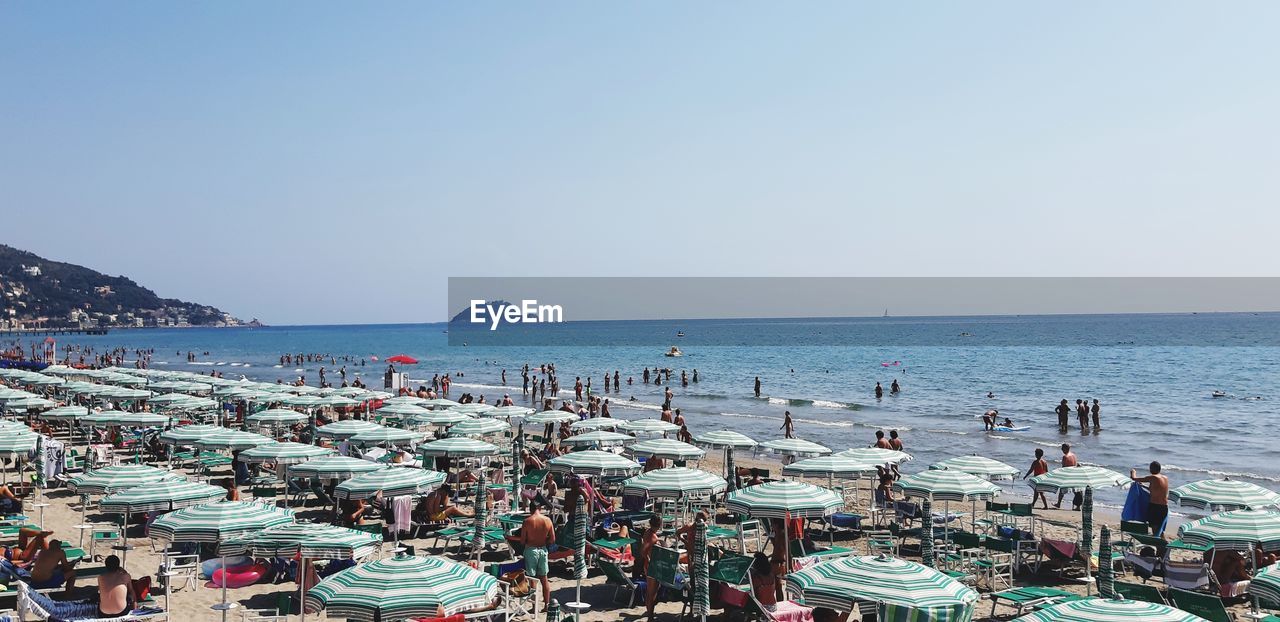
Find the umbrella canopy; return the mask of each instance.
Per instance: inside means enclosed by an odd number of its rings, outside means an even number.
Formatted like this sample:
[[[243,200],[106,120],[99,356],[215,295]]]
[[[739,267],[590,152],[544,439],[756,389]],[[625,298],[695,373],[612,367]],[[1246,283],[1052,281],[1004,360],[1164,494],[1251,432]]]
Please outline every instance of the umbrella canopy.
[[[1038,611],[1016,618],[1015,622],[1126,622],[1131,621],[1154,622],[1209,622],[1203,618],[1165,605],[1145,602],[1099,598],[1090,598],[1044,607]]]
[[[7,431],[0,435],[0,455],[5,456],[14,456],[27,454],[33,451],[39,441],[39,435],[24,428],[23,430],[12,432]]]
[[[557,424],[567,422],[579,421],[579,416],[575,413],[555,410],[538,412],[525,418],[525,423],[531,425],[538,425]]]
[[[577,432],[599,430],[613,430],[619,427],[624,421],[614,419],[610,417],[597,417],[582,420],[571,423],[569,427],[571,431]]]
[[[964,501],[987,500],[1000,493],[1000,487],[985,479],[961,471],[941,470],[929,470],[905,476],[893,483],[893,488],[910,498],[929,498],[935,501]]]
[[[458,402],[444,398],[433,398],[422,400],[417,403],[423,406],[438,409],[450,408],[460,406]],[[422,398],[414,398],[418,400]]]
[[[334,479],[348,479],[360,474],[388,468],[384,465],[356,458],[336,455],[315,458],[289,467],[291,476],[308,476],[323,480]]]
[[[448,431],[448,436],[481,436],[505,432],[511,429],[510,424],[502,420],[496,419],[471,419],[457,423],[451,426]]]
[[[498,447],[489,443],[466,437],[452,437],[425,443],[418,448],[419,453],[425,457],[443,457],[450,458],[494,455],[500,451]]]
[[[626,431],[636,433],[647,433],[651,434],[677,431],[681,428],[672,423],[656,419],[638,419],[640,420],[625,421],[620,423],[618,427]]]
[[[1128,477],[1104,468],[1092,466],[1073,466],[1059,468],[1042,475],[1031,478],[1031,484],[1036,492],[1044,492],[1048,494],[1055,494],[1061,492],[1081,492],[1086,488],[1097,488],[1118,486],[1131,482]]]
[[[973,606],[980,596],[977,592],[943,573],[919,564],[889,556],[856,556],[827,561],[787,575],[786,581],[789,591],[803,596],[805,603],[810,606],[825,606],[844,611],[850,611],[856,602],[867,601],[911,607],[926,610]]]
[[[1273,510],[1234,510],[1213,515],[1183,524],[1179,529],[1179,537],[1189,544],[1236,550],[1246,550],[1254,546],[1266,551],[1280,550],[1280,512]]]
[[[390,405],[410,405],[421,406],[430,400],[412,395],[401,395],[403,396],[390,397],[382,400],[384,407]]]
[[[282,442],[258,446],[241,452],[238,457],[239,461],[247,463],[262,463],[295,464],[305,462],[311,459],[329,455],[333,453],[332,449],[306,444],[291,442]]]
[[[1224,511],[1243,509],[1259,509],[1280,506],[1280,494],[1252,483],[1225,479],[1208,479],[1185,484],[1170,491],[1169,499],[1181,506],[1207,510]]]
[[[402,354],[398,354],[386,358],[385,360],[390,363],[403,364],[417,364],[418,360],[410,356]]]
[[[410,403],[397,403],[385,405],[375,411],[375,414],[385,417],[394,418],[411,418],[416,416],[429,415],[432,411],[417,405]]]
[[[1274,603],[1280,603],[1280,564],[1274,564],[1258,571],[1253,577],[1248,589],[1251,596]]]
[[[829,454],[833,451],[822,445],[801,439],[775,439],[760,443],[760,447],[765,448],[780,454],[795,456],[820,456]]]
[[[413,416],[411,421],[417,424],[424,425],[446,426],[455,424],[472,419],[469,415],[463,413],[444,410],[436,410],[434,411],[426,411],[426,413]]]
[[[636,437],[625,434],[603,430],[595,430],[561,439],[561,445],[576,446],[585,446],[592,445],[604,447],[629,444],[637,441]]]
[[[757,441],[745,435],[738,432],[727,430],[720,430],[716,431],[712,431],[694,436],[695,443],[701,446],[720,449],[729,447],[738,448],[752,448],[758,445]]]
[[[87,416],[89,412],[87,408],[82,406],[62,406],[40,413],[38,417],[44,419],[68,419],[75,420]]]
[[[57,403],[41,397],[34,396],[32,397],[22,397],[4,400],[3,407],[6,410],[30,410],[57,407]]]
[[[159,437],[161,443],[176,445],[187,445],[210,435],[219,433],[228,430],[220,426],[199,424],[176,427],[163,431]]]
[[[446,481],[447,474],[437,471],[407,467],[393,467],[359,475],[339,484],[335,490],[335,496],[340,499],[366,499],[376,496],[380,491],[385,497],[414,496],[427,493]]]
[[[361,432],[351,437],[350,441],[358,445],[373,445],[385,443],[390,444],[408,444],[420,442],[425,438],[425,433],[413,430],[384,427]]]
[[[471,415],[477,415],[490,412],[497,408],[489,404],[469,403],[454,406],[449,409],[454,412]]]
[[[332,407],[349,407],[361,404],[358,400],[339,395],[327,395],[320,398],[316,405]]]
[[[580,580],[587,578],[586,548],[587,534],[587,528],[590,518],[587,512],[584,495],[578,494],[577,498],[570,544],[574,552],[573,569],[573,577]]]
[[[122,426],[161,426],[167,424],[170,420],[168,416],[150,413],[137,413],[114,410],[107,410],[80,418],[80,423],[89,425],[93,427]]]
[[[218,542],[280,525],[292,523],[294,519],[292,511],[263,503],[239,501],[224,501],[186,508],[163,515],[151,524],[148,533],[152,538],[172,542]]]
[[[629,479],[623,482],[624,494],[644,494],[650,497],[682,497],[692,495],[700,496],[718,494],[726,489],[727,483],[723,478],[701,470],[678,467],[668,467],[651,471]]]
[[[165,480],[182,479],[182,477],[169,471],[143,465],[113,465],[70,478],[67,484],[70,490],[79,494],[108,494],[146,484],[150,484]]]
[[[1011,479],[1018,474],[1019,470],[1005,463],[993,459],[975,455],[969,455],[947,459],[930,465],[929,469],[957,471],[989,479]]]
[[[100,509],[105,512],[128,514],[157,511],[169,511],[216,501],[226,497],[227,491],[221,487],[197,482],[176,479],[151,483],[134,487],[105,497],[100,501]]]
[[[325,609],[329,618],[368,622],[375,620],[396,620],[414,617],[435,617],[439,607],[447,616],[489,605],[498,591],[498,583],[495,577],[462,564],[440,557],[401,556],[368,562],[340,572],[322,581],[306,593],[305,604],[308,609]]]
[[[324,405],[322,400],[319,396],[305,395],[287,395],[279,398],[279,403],[290,406],[309,407],[314,407]]]
[[[368,421],[352,419],[350,420],[338,421],[316,428],[316,434],[322,437],[342,439],[347,439],[355,436],[360,433],[377,430],[384,426]]]
[[[259,434],[237,430],[225,429],[224,430],[208,434],[196,440],[191,444],[202,449],[227,449],[233,451],[238,451],[264,445],[275,443],[274,439]]]
[[[933,568],[935,564],[934,547],[934,537],[932,507],[930,499],[927,497],[921,500],[920,506],[922,519],[920,552],[921,554],[921,564],[927,567]]]
[[[305,413],[289,409],[277,409],[265,410],[248,416],[244,419],[248,423],[263,426],[277,426],[305,422],[309,420],[309,415]]]
[[[519,406],[501,406],[479,413],[482,417],[512,418],[519,417],[524,417],[534,413],[535,409]]]
[[[225,557],[245,555],[257,557],[281,557],[290,558],[298,556],[308,559],[360,559],[378,551],[382,542],[382,535],[319,523],[286,523],[260,531],[246,534],[225,541],[218,546],[218,554]]]
[[[629,447],[630,452],[638,456],[649,456],[672,460],[699,460],[706,454],[704,450],[693,445],[672,439],[657,438],[638,442]]]
[[[904,452],[895,450],[871,447],[865,448],[856,448],[843,451],[838,453],[837,455],[848,457],[864,462],[879,464],[896,464],[907,461],[912,459],[911,455]]]
[[[877,472],[877,465],[859,461],[851,458],[836,455],[804,459],[785,466],[782,472],[784,476],[824,476],[842,478],[858,478],[865,474]]]
[[[729,511],[748,515],[758,518],[820,518],[831,514],[842,508],[844,503],[840,495],[827,489],[795,481],[777,481],[746,487],[727,495],[726,504]]]
[[[641,467],[638,463],[610,452],[594,450],[586,450],[566,454],[552,458],[547,464],[552,471],[582,475],[608,476],[627,475],[632,475],[638,472]]]

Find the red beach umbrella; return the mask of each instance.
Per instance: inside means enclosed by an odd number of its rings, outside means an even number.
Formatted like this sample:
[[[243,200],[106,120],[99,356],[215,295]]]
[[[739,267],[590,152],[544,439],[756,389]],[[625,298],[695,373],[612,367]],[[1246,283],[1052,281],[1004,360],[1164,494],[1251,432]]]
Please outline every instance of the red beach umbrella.
[[[386,358],[385,360],[389,362],[401,364],[418,364],[418,360],[409,356],[402,354],[397,355]]]

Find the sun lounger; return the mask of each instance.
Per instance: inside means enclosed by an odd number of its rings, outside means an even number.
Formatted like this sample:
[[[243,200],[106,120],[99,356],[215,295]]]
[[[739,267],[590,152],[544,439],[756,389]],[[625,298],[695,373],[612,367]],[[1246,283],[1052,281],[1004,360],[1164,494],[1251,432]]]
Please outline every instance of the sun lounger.
[[[1210,583],[1210,572],[1208,563],[1198,562],[1181,562],[1165,561],[1165,583],[1170,589],[1189,590],[1197,590],[1208,587]]]
[[[33,589],[25,583],[20,583],[17,609],[22,620],[32,617],[41,620],[59,619],[68,622],[129,622],[149,620],[167,620],[167,612],[154,608],[136,609],[123,616],[108,618],[97,618],[97,604],[92,601],[55,601]]]
[[[1194,592],[1174,588],[1169,590],[1171,599],[1177,608],[1205,619],[1211,622],[1233,622],[1233,618],[1227,610],[1219,597],[1213,595]]]
[[[1113,583],[1115,591],[1126,599],[1163,605],[1168,604],[1164,596],[1159,589],[1152,585],[1130,583],[1117,581]]]
[[[1073,593],[1051,587],[1027,586],[990,593],[992,608],[992,616],[995,615],[996,606],[1002,601],[1016,609],[1016,615],[1020,616],[1027,610],[1040,605],[1059,602],[1075,596]]]

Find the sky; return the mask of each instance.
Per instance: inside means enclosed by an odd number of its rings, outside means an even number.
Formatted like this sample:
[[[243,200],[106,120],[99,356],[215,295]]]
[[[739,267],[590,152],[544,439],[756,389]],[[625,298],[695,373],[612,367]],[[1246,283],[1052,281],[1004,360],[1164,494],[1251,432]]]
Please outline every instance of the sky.
[[[445,319],[448,276],[1275,276],[1280,158],[1279,4],[1272,2],[979,3],[755,2],[343,3],[339,2],[2,3],[0,19],[0,242],[136,280],[163,295],[209,304],[272,324],[412,322]]]

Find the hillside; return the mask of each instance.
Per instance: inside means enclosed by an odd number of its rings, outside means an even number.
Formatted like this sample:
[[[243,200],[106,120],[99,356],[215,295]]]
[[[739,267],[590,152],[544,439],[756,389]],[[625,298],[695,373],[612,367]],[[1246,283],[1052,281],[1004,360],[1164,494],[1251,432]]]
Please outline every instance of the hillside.
[[[45,259],[34,254],[0,244],[0,329],[78,327],[204,326],[239,325],[241,321],[214,307],[173,299],[161,298],[154,292],[123,276],[112,277],[82,266]]]

